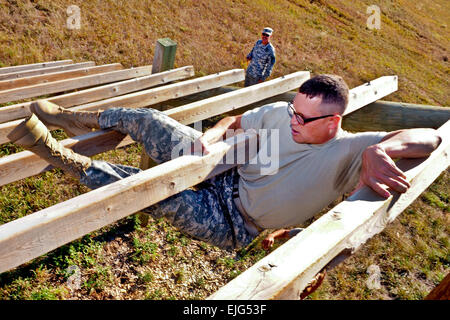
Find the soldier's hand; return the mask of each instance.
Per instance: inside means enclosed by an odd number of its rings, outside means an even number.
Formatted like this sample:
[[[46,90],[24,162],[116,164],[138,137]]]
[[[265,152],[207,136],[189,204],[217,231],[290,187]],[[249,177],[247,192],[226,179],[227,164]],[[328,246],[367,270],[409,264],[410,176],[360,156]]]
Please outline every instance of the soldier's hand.
[[[410,184],[406,179],[405,175],[395,164],[395,163],[379,145],[374,145],[369,147],[363,152],[362,159],[362,166],[359,183],[356,189],[353,193],[364,185],[367,185],[381,196],[387,198],[391,195],[387,188],[391,188],[396,191],[402,193],[406,192],[410,186]]]
[[[262,242],[262,245],[263,249],[267,250],[273,246],[274,242],[274,238],[273,236],[269,234]]]
[[[207,143],[202,139],[203,135],[201,137],[195,140],[191,147],[191,155],[196,155],[203,156],[208,154],[209,152],[208,147],[208,143]]]

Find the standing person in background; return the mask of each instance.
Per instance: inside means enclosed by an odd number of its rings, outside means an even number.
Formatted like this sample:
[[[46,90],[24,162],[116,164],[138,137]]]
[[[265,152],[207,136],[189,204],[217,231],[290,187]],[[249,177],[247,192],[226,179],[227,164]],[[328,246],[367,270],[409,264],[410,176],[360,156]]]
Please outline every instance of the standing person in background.
[[[267,27],[262,30],[262,39],[257,41],[251,51],[247,56],[247,61],[251,61],[250,62],[247,68],[245,82],[245,87],[260,83],[266,80],[270,75],[272,71],[273,67],[275,63],[275,49],[271,43],[270,44],[270,39],[273,32],[271,28]]]

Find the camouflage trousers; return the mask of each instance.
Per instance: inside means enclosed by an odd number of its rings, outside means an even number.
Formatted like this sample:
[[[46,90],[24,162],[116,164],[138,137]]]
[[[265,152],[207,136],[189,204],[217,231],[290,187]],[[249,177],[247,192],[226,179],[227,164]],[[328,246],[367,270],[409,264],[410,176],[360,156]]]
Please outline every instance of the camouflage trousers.
[[[259,77],[255,77],[249,74],[249,72],[246,72],[245,80],[244,82],[244,86],[246,87],[258,84],[260,79],[261,80],[263,80]]]
[[[203,182],[193,188],[181,192],[142,210],[156,218],[164,217],[182,232],[196,238],[228,250],[244,247],[254,239],[255,235],[251,235],[244,226],[244,222],[233,200],[233,181],[238,173],[233,169]],[[183,154],[173,150],[182,150],[182,147],[190,146],[197,138],[201,136],[201,132],[187,126],[183,125],[159,111],[152,109],[139,109],[113,108],[105,111],[100,115],[99,124],[102,129],[110,128],[131,136],[134,141],[143,144],[147,154],[157,163],[168,161]],[[92,189],[98,188],[138,173],[142,169],[107,162],[94,160],[80,181]]]

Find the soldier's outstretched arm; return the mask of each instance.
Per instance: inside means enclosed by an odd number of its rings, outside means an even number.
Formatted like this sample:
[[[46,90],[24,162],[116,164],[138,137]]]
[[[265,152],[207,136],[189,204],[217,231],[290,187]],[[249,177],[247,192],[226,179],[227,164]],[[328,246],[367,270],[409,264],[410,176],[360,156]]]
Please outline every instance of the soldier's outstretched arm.
[[[388,187],[402,193],[406,192],[410,185],[406,180],[406,176],[395,164],[393,159],[402,158],[419,158],[427,156],[439,146],[441,139],[436,130],[425,128],[423,129],[410,129],[400,130],[389,133],[382,139],[380,143],[370,146],[363,152],[362,159],[362,166],[359,185],[357,189],[363,185],[367,185],[383,197],[388,198],[390,195]]]
[[[204,155],[208,153],[208,146],[222,139],[229,130],[234,130],[235,132],[241,128],[241,121],[242,115],[235,116],[229,116],[224,118],[218,122],[211,128],[204,132],[202,136],[194,143],[194,153],[202,151]]]

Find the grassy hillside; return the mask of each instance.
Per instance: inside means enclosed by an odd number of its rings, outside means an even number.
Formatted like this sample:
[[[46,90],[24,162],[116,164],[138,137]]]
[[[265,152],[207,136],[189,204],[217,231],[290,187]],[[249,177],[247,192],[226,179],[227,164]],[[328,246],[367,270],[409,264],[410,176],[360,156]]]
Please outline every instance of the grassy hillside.
[[[313,74],[334,73],[342,75],[351,87],[383,75],[399,75],[399,90],[390,96],[388,100],[448,106],[450,101],[449,89],[450,2],[443,0],[414,2],[403,0],[394,1],[254,0],[174,0],[164,1],[112,0],[92,1],[58,0],[50,1],[0,0],[0,67],[71,58],[76,62],[92,60],[99,64],[119,62],[127,67],[152,64],[155,40],[168,36],[178,43],[175,66],[193,65],[198,76],[245,66],[245,56],[258,38],[263,26],[274,28],[273,43],[278,55],[272,78],[299,70],[310,70]],[[203,299],[266,254],[257,242],[246,250],[229,253],[185,237],[163,221],[151,221],[149,228],[141,228],[133,216],[84,237],[10,272],[0,274],[0,299]],[[449,175],[448,170],[385,231],[372,239],[354,256],[330,273],[321,288],[310,299],[422,299],[449,271]],[[0,188],[0,223],[4,223],[89,191],[74,180],[55,170]],[[140,146],[132,146],[100,155],[95,158],[132,165],[139,165]],[[370,30],[366,27],[367,7],[374,4],[382,8],[381,30]],[[66,29],[67,7],[74,4],[81,8],[81,30]],[[368,266],[377,264],[381,270],[381,289],[369,289],[366,284]],[[68,283],[70,266],[77,266],[81,274],[80,288],[74,289]],[[0,145],[0,156],[18,151],[12,144]],[[64,138],[62,131],[56,131],[57,138]]]

